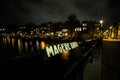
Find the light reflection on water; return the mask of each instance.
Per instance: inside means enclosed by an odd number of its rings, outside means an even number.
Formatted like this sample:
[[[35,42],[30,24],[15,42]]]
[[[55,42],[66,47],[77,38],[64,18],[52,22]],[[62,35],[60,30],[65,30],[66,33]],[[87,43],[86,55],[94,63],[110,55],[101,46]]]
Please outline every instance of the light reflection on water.
[[[9,44],[10,46],[10,38],[7,38]]]
[[[41,41],[41,49],[45,49],[45,45],[46,46],[44,41]]]
[[[32,53],[34,50],[33,43],[34,42],[30,41],[30,49]]]
[[[21,53],[22,50],[21,49],[21,42],[19,38],[18,41],[18,51],[20,55]]]
[[[4,50],[5,48],[4,52],[5,51],[6,54],[11,53],[12,53],[13,56],[19,56],[29,54],[40,53],[41,54],[42,51],[46,49],[45,48],[46,46],[54,44],[54,42],[49,44],[48,43],[48,42],[37,40],[24,40],[12,38],[5,38],[1,39],[1,40],[3,44],[1,45],[0,46],[5,46]],[[70,51],[68,50],[66,51],[65,51],[61,53],[60,52],[60,57],[64,60],[66,61],[69,60],[70,56]],[[46,54],[46,53],[42,53],[43,54],[47,55]]]
[[[5,46],[6,51],[5,49],[6,53],[8,51],[12,51],[12,53],[14,53],[16,55],[24,55],[26,53],[30,53],[39,52],[41,49],[45,49],[46,43],[44,41],[34,40],[24,40],[12,38],[4,38],[0,40],[2,41],[1,42],[2,44],[0,46],[3,47],[1,46]]]
[[[27,53],[28,49],[28,44],[25,40],[25,50]]]
[[[12,38],[12,46],[14,49],[15,45],[15,40],[16,39]]]

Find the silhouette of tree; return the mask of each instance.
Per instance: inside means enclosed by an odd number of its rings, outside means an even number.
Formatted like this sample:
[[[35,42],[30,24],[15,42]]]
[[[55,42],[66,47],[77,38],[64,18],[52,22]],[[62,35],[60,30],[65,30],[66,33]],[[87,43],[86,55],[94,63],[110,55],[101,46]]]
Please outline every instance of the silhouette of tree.
[[[29,35],[31,32],[32,31],[39,26],[37,25],[33,22],[28,22],[30,23],[26,24],[26,31]]]
[[[27,24],[27,27],[30,29],[36,28],[38,26],[33,22],[31,22]]]
[[[76,15],[74,14],[70,14],[67,18],[68,20],[64,22],[69,26],[69,27],[71,31],[71,33],[72,39],[74,36],[75,32],[75,28],[79,26],[80,26],[80,21],[78,20]]]
[[[9,24],[7,27],[7,29],[9,33],[13,32],[17,32],[19,27],[20,26],[16,23],[11,23],[13,24]]]

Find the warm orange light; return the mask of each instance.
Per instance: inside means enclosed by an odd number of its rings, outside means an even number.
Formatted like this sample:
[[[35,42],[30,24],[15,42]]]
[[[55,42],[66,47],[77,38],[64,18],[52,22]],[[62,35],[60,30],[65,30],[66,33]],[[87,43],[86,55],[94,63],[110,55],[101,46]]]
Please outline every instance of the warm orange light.
[[[15,43],[15,39],[13,37],[12,39],[12,47],[14,48]]]
[[[19,38],[18,40],[18,50],[20,54],[21,52],[21,43]]]
[[[45,49],[45,45],[46,46],[44,41],[41,41],[41,49]]]
[[[34,49],[32,45],[31,50],[31,52],[34,52]]]
[[[30,41],[30,46],[32,46],[32,41]]]
[[[67,51],[64,51],[61,55],[62,58],[66,60],[70,59],[69,58],[69,50],[65,50]]]
[[[31,52],[35,51],[34,50],[32,41],[30,41],[30,44]]]
[[[10,43],[10,38],[7,38],[9,45]]]
[[[7,43],[7,39],[5,38],[3,38],[4,43],[6,44]]]

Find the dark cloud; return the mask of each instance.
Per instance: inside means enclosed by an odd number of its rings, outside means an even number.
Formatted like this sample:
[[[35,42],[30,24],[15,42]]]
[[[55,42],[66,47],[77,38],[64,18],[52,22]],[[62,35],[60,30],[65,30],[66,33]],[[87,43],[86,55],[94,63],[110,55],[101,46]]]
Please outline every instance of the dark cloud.
[[[22,23],[34,22],[39,24],[40,23],[50,21],[62,21],[66,20],[70,13],[71,14],[76,14],[76,15],[80,21],[84,19],[85,18],[89,20],[94,20],[98,21],[100,19],[100,15],[103,14],[105,22],[106,23],[110,23],[116,19],[116,17],[119,17],[120,15],[119,6],[119,2],[116,0],[3,0],[5,1],[1,1],[0,6],[1,14],[0,12],[1,21],[0,19],[0,24],[8,24],[13,22]]]
[[[111,0],[109,1],[109,5],[110,13],[108,13],[112,15],[109,17],[113,20],[118,19],[116,18],[120,18],[120,12],[119,8],[120,10],[119,1],[117,0]]]
[[[3,24],[8,24],[18,22],[18,23],[22,23],[28,18],[24,16],[29,15],[30,11],[29,13],[29,9],[26,8],[26,7],[20,0],[16,1],[11,0],[11,1],[4,0],[1,4],[0,9],[1,11],[0,16],[1,18],[0,23]]]

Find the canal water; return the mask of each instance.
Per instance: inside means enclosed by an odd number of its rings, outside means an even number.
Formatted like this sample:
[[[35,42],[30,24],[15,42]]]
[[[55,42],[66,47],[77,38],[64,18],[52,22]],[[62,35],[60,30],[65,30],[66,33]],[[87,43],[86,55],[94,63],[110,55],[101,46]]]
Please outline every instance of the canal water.
[[[24,40],[13,38],[0,38],[0,52],[1,50],[0,57],[1,61],[2,59],[4,60],[18,58],[27,56],[38,55],[36,54],[43,55],[47,55],[46,51],[45,50],[46,46],[61,44],[60,42],[53,42],[37,40],[33,40],[27,39],[29,40]],[[71,49],[66,49],[68,50],[64,50],[62,53],[61,55],[60,53],[61,58],[67,59],[70,54]],[[79,51],[77,54],[73,54],[76,55],[80,54],[80,53]],[[77,52],[79,50],[78,48]]]
[[[18,57],[28,55],[26,56],[32,55],[36,53],[39,53],[41,49],[44,49],[45,45],[46,45],[44,41],[32,40],[34,41],[30,40],[24,40],[12,38],[3,38],[1,39],[0,40],[0,46],[1,54],[0,52],[1,58],[1,59],[5,59],[4,60],[12,58],[17,58]]]

